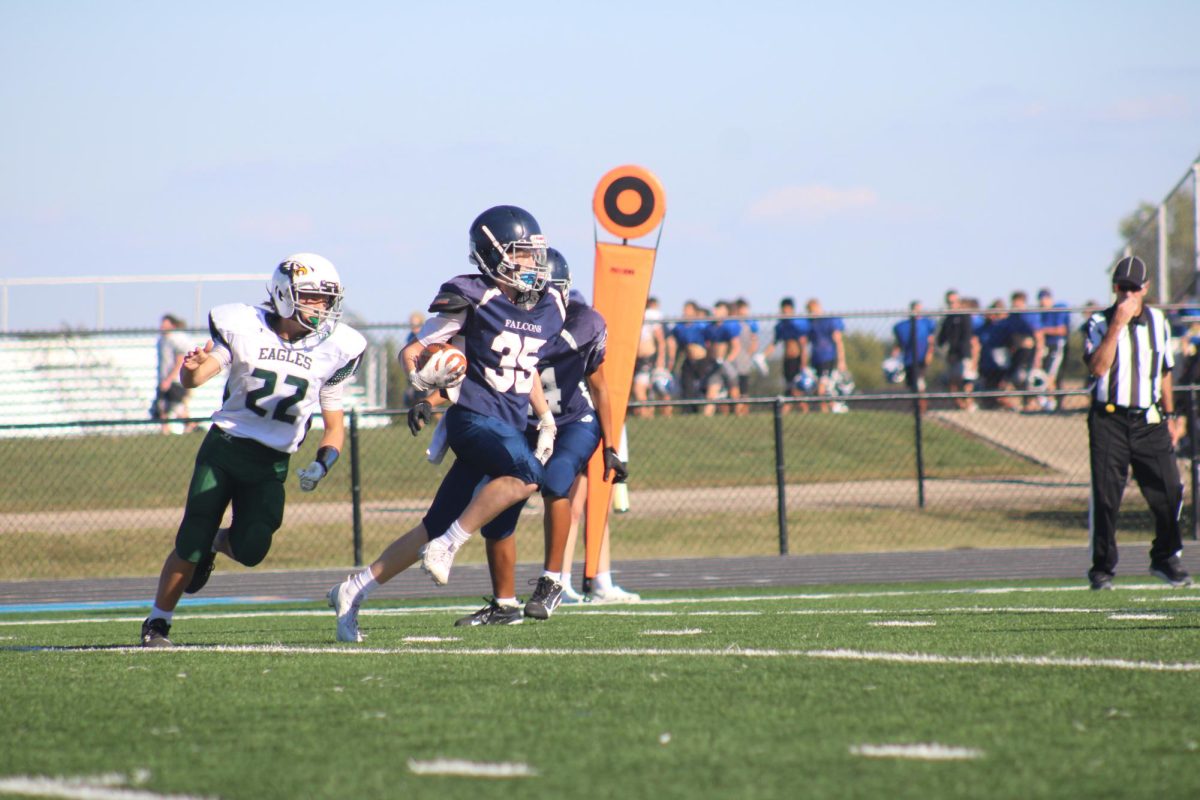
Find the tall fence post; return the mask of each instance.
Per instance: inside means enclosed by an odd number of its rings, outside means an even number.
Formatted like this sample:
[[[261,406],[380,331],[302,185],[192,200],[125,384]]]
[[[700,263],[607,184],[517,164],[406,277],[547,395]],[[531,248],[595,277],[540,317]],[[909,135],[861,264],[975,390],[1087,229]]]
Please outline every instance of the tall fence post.
[[[1198,464],[1198,449],[1200,445],[1197,441],[1197,420],[1196,385],[1189,386],[1187,415],[1188,419],[1187,433],[1189,441],[1190,468],[1191,476],[1192,511],[1191,540],[1197,540],[1200,529],[1200,515],[1198,511],[1200,507],[1197,500],[1197,493],[1200,488],[1200,464]]]
[[[358,434],[358,412],[352,408],[349,414],[350,422],[350,455],[351,477],[353,548],[353,562],[356,567],[361,567],[363,562],[362,550],[363,546],[362,511],[361,474],[360,465],[360,442]]]
[[[775,445],[775,462],[777,497],[777,514],[779,538],[779,555],[788,555],[788,537],[785,464],[783,426],[783,397],[777,397],[773,406]]]
[[[917,476],[918,507],[924,510],[925,504],[923,451],[923,438],[921,404],[923,392],[920,386],[919,375],[917,371],[919,367],[918,319],[917,315],[912,315],[908,318],[910,323],[908,344],[910,364],[908,370],[912,373],[906,375],[914,396],[913,403],[916,466]]]

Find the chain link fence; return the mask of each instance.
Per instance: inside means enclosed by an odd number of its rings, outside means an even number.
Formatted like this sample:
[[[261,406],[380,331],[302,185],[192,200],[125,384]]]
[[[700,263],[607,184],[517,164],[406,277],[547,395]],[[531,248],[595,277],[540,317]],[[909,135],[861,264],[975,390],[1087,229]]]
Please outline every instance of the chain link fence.
[[[1200,227],[1200,218],[1197,214],[1197,173],[1200,169],[1200,164],[1194,164],[1157,206],[1143,205],[1142,221],[1131,233],[1120,256],[1136,255],[1144,261],[1151,275],[1151,290],[1160,303],[1181,302],[1200,298],[1200,289],[1196,285],[1196,276],[1200,266],[1200,253],[1197,249],[1197,231]]]
[[[814,405],[783,398],[753,398],[739,405],[720,402],[713,417],[698,412],[703,403],[650,403],[651,417],[631,413],[627,426],[631,471],[628,512],[611,515],[614,559],[821,553],[1086,544],[1089,485],[1085,397],[1078,390],[1056,392],[1060,409],[1052,413],[958,409],[953,393],[928,393],[926,412],[917,414],[912,394],[847,395],[842,413],[819,413]],[[53,426],[39,428],[37,437],[0,437],[0,461],[6,468],[0,487],[0,580],[155,575],[172,544],[201,434],[162,436],[151,422],[105,422],[106,434],[55,435]],[[356,412],[348,453],[315,493],[302,493],[290,477],[285,520],[264,566],[270,569],[347,567],[370,560],[422,518],[450,461],[435,467],[424,458],[429,433],[413,438],[400,411]],[[535,501],[528,508],[517,533],[520,560],[540,562],[542,551],[541,505]],[[1150,538],[1153,522],[1133,490],[1121,520],[1122,542]],[[464,562],[485,560],[479,536],[459,556]],[[293,471],[314,457],[316,436],[292,460]],[[140,428],[145,435],[114,435],[114,424]],[[1195,474],[1195,458],[1181,464],[1181,474]],[[980,401],[1032,394],[974,395]],[[242,569],[223,558],[218,569]]]

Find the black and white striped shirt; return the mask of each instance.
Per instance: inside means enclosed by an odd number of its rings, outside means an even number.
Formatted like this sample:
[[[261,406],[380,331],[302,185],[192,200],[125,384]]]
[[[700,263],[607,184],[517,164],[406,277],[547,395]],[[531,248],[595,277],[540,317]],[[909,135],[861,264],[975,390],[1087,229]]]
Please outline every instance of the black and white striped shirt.
[[[1094,402],[1134,408],[1148,408],[1162,399],[1162,375],[1174,367],[1170,328],[1162,311],[1145,305],[1140,315],[1129,322],[1118,338],[1116,353],[1110,370],[1105,374],[1094,378],[1091,390]],[[1093,315],[1085,325],[1085,359],[1089,359],[1099,347],[1108,329],[1115,305]]]

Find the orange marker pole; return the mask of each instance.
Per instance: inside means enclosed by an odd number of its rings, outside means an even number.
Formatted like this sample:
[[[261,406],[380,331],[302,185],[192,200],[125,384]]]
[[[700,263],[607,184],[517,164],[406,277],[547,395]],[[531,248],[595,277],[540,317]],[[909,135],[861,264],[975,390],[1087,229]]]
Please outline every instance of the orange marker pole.
[[[627,240],[645,236],[661,224],[665,214],[665,194],[657,178],[645,168],[628,165],[613,169],[600,180],[593,197],[593,210],[598,221],[605,230],[622,240],[621,244],[596,241],[593,307],[606,319],[607,341],[604,371],[608,386],[614,434],[619,434],[625,422],[637,351],[657,248],[629,245]],[[603,455],[598,449],[588,463],[588,490],[586,515],[584,580],[589,586],[597,571],[603,535],[611,508],[612,484],[603,481]]]

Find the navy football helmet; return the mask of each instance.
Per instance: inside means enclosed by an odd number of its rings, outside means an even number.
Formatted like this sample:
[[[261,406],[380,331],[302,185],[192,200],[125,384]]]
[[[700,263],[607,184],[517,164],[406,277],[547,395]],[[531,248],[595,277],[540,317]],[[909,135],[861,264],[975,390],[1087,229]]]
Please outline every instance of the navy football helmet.
[[[509,286],[523,293],[542,293],[550,277],[546,241],[535,218],[523,209],[513,206],[496,206],[485,211],[476,218],[469,228],[470,261],[484,274],[500,284]]]
[[[550,284],[557,288],[563,297],[564,301],[569,301],[569,297],[571,285],[571,277],[570,268],[564,256],[556,248],[548,247],[546,251],[546,257],[550,270],[549,280]]]

